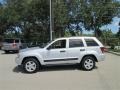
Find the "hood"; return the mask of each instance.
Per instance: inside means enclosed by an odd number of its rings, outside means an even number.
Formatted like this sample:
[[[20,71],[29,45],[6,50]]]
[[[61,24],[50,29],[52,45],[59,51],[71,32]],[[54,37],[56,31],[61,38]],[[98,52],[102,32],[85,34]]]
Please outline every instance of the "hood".
[[[39,49],[42,49],[38,47],[33,47],[31,48],[22,49],[18,52],[22,52],[31,51]]]

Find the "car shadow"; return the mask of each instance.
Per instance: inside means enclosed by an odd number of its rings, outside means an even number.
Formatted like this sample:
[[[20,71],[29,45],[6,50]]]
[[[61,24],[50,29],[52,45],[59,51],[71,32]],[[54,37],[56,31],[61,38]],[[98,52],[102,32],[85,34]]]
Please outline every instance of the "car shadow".
[[[78,65],[60,65],[58,66],[45,66],[41,67],[41,69],[37,72],[45,72],[58,71],[71,71],[76,70],[85,71]],[[18,73],[22,73],[26,74],[21,66],[17,66],[13,68],[13,72]],[[97,65],[94,69],[98,69]]]
[[[23,69],[21,68],[23,67],[17,66],[13,68],[13,72],[18,73],[24,73]]]
[[[38,72],[42,72],[55,71],[66,71],[79,70],[83,70],[78,66],[80,65],[61,65],[57,66],[46,66],[42,67],[42,69]]]

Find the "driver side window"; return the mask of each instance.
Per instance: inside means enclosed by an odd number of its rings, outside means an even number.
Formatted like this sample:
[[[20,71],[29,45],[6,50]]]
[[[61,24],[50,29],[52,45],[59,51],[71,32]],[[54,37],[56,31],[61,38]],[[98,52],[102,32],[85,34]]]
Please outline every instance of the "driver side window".
[[[53,43],[53,44],[48,47],[51,49],[55,49],[66,48],[66,40],[59,40]]]

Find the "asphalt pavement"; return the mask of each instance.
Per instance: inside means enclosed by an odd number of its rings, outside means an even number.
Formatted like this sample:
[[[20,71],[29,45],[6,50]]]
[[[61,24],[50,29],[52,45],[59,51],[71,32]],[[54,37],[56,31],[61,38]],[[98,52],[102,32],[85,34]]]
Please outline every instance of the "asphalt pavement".
[[[0,90],[120,90],[120,56],[115,55],[108,53],[106,53],[106,57],[105,61],[104,61],[97,63],[95,69],[91,71],[84,71],[77,68],[77,66],[64,66],[50,67],[46,67],[38,72],[33,74],[29,74],[23,73],[23,71],[19,68],[17,67],[15,61],[15,56],[16,58],[17,54],[5,54],[4,52],[0,51]]]

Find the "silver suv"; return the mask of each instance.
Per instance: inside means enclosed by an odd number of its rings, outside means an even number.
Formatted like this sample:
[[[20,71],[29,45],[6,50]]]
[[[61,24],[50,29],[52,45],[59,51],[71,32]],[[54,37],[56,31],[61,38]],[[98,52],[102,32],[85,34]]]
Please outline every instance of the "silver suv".
[[[16,63],[19,65],[22,65],[24,70],[29,73],[33,73],[39,70],[41,65],[42,66],[45,65],[45,66],[50,65],[59,65],[78,64],[85,70],[89,71],[93,69],[95,67],[95,63],[101,61],[103,61],[105,57],[104,52],[104,47],[103,45],[97,38],[93,37],[69,37],[67,38],[59,38],[51,42],[44,47],[42,48],[33,48],[29,49],[29,48],[21,50],[20,51],[16,59]]]
[[[25,41],[18,38],[14,38],[10,39],[12,38],[6,38],[8,39],[4,39],[2,47],[2,50],[6,52],[5,53],[11,52],[9,51],[17,52],[22,48],[28,47],[26,46],[28,45],[24,42]]]

